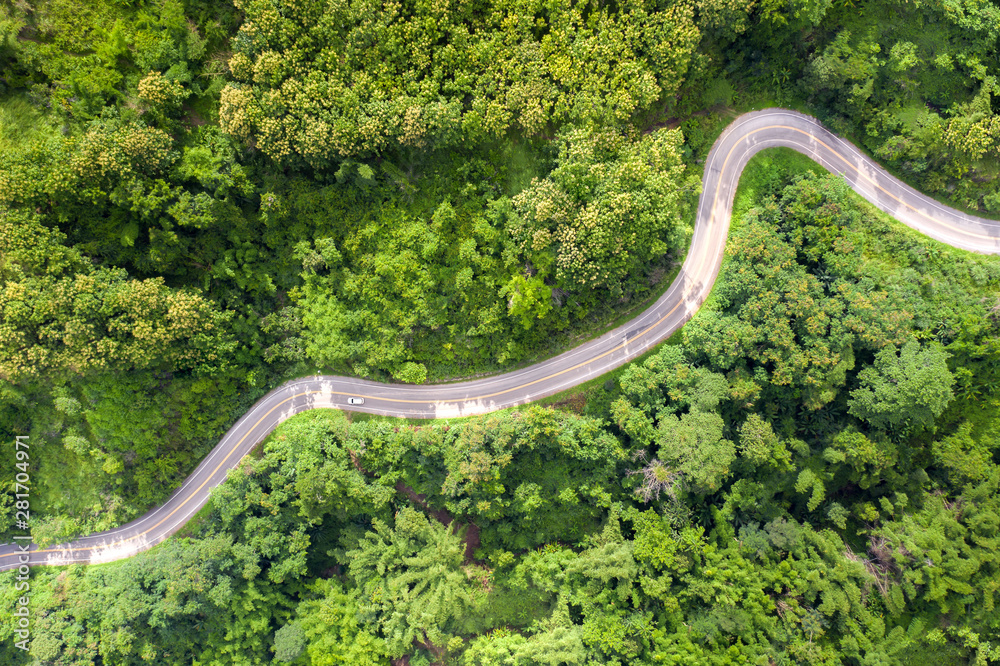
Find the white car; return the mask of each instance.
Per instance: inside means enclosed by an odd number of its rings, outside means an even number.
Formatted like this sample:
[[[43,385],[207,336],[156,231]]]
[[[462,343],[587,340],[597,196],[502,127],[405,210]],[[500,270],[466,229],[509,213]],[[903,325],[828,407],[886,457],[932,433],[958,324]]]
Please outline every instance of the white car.
[[[364,398],[358,397],[348,397],[348,405],[364,405]]]

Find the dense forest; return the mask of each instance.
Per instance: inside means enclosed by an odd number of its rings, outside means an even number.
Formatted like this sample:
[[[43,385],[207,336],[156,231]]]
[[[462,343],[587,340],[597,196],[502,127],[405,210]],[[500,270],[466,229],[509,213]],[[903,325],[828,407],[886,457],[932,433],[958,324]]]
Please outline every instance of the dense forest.
[[[988,216],[1000,214],[1000,9],[985,0],[643,0],[568,2],[533,0],[19,0],[0,2],[0,439],[29,434],[32,442],[32,529],[44,544],[123,524],[165,499],[253,401],[285,379],[318,371],[408,383],[442,381],[515,368],[571,347],[637,312],[670,284],[687,249],[705,154],[721,130],[740,112],[779,104],[813,114],[915,187],[953,206]],[[184,533],[137,557],[107,565],[34,569],[32,652],[14,649],[10,614],[0,621],[0,662],[13,664],[452,664],[469,666],[611,664],[1000,664],[1000,259],[961,252],[924,238],[876,211],[806,159],[780,149],[757,156],[742,178],[722,272],[706,305],[679,333],[640,361],[542,405],[464,420],[415,423],[317,409],[286,422],[234,472]],[[14,525],[13,464],[0,465],[0,541]],[[0,599],[11,609],[18,595],[10,573],[0,575]]]

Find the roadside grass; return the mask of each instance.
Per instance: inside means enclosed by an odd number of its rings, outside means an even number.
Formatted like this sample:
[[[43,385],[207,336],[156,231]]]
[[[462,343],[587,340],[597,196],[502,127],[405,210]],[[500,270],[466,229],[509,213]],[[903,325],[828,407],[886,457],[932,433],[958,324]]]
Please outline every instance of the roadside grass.
[[[209,518],[214,508],[211,495],[207,503],[193,516],[188,521],[183,527],[170,538],[198,538],[208,524]]]
[[[890,215],[865,202],[875,219],[874,224],[864,229],[867,242],[863,250],[864,257],[888,273],[898,273],[911,267],[915,257],[921,262],[929,262],[941,267],[965,264],[968,268],[961,271],[949,270],[952,278],[960,281],[963,290],[987,300],[994,301],[997,297],[997,291],[992,287],[990,276],[1000,275],[1000,260],[994,255],[987,255],[951,246],[931,238],[900,222]],[[861,199],[860,195],[851,192],[851,196]]]
[[[64,540],[66,536],[65,529],[67,520],[76,521],[78,517],[92,515],[96,504],[101,502],[103,488],[98,478],[82,471],[83,467],[76,462],[79,458],[63,446],[47,447],[48,446],[33,447],[31,498],[35,537],[37,542],[55,543]],[[108,529],[116,525],[102,525],[94,520],[89,520],[81,527],[86,530]],[[59,507],[58,514],[47,507]],[[44,439],[39,435],[37,439]]]
[[[605,374],[573,387],[530,403],[507,408],[511,411],[523,411],[535,406],[549,407],[571,411],[580,414],[599,417],[606,413],[606,408],[618,395],[618,380],[622,373],[631,365],[643,362],[657,353],[662,345],[673,345],[682,344],[681,329],[677,329],[669,338],[633,360]],[[419,419],[384,416],[358,412],[346,412],[350,422],[375,421],[393,423],[401,426],[422,425],[455,425],[481,417],[477,416],[436,419]]]
[[[350,423],[371,421],[378,422],[387,422],[402,426],[415,426],[454,425],[474,420],[482,415],[475,415],[460,417],[430,419],[410,418],[386,416],[361,412],[344,410]]]
[[[767,149],[754,156],[746,166],[740,178],[735,197],[730,225],[730,232],[738,230],[742,219],[750,209],[757,205],[767,197],[780,195],[782,189],[794,175],[808,171],[821,175],[828,172],[811,159],[789,148],[780,147]]]

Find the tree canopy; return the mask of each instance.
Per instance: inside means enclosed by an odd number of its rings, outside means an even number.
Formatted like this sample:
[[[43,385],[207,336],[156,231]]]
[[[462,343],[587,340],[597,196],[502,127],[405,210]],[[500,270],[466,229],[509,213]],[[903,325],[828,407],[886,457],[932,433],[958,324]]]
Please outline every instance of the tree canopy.
[[[43,545],[122,525],[167,498],[256,399],[287,379],[324,372],[411,384],[494,373],[564,351],[642,310],[669,285],[686,250],[706,156],[721,130],[741,113],[775,104],[808,111],[922,192],[975,213],[1000,211],[997,8],[983,1],[554,0],[22,0],[0,3],[0,439],[30,436],[31,535]],[[632,365],[537,405],[476,418],[419,423],[317,409],[286,421],[230,474],[203,511],[167,542],[132,559],[97,567],[39,568],[31,575],[32,653],[15,648],[12,615],[0,621],[0,664],[40,664],[533,666],[695,664],[951,665],[1000,662],[997,616],[1000,452],[1000,263],[922,238],[861,203],[844,183],[786,150],[757,155],[741,176],[725,261],[710,298],[680,333]],[[20,467],[0,464],[0,537],[9,540],[21,502],[11,491]],[[0,599],[11,608],[21,595],[12,572],[0,577]]]

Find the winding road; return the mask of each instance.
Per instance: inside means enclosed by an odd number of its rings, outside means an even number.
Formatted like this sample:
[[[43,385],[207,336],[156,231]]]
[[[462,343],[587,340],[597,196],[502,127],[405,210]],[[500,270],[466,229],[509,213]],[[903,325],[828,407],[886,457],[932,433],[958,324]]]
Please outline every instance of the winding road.
[[[951,246],[982,253],[1000,254],[1000,223],[970,216],[942,205],[895,179],[852,145],[828,132],[814,118],[789,110],[769,109],[739,116],[716,141],[706,161],[703,184],[692,240],[682,269],[666,293],[637,318],[570,351],[530,367],[486,379],[435,386],[392,385],[345,377],[315,376],[291,381],[271,391],[244,414],[166,503],[120,528],[83,537],[70,543],[24,552],[28,541],[0,546],[0,571],[27,566],[106,562],[129,557],[169,538],[206,504],[211,490],[220,484],[233,466],[281,422],[298,413],[313,408],[346,408],[348,397],[363,397],[364,404],[351,409],[382,415],[416,418],[437,418],[476,415],[537,400],[594,378],[630,361],[668,337],[692,317],[710,293],[721,266],[737,184],[744,167],[755,153],[771,147],[788,147],[806,155],[831,172],[842,176],[859,195],[906,225]]]

